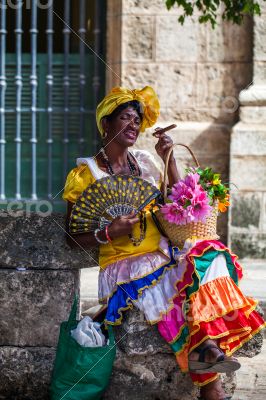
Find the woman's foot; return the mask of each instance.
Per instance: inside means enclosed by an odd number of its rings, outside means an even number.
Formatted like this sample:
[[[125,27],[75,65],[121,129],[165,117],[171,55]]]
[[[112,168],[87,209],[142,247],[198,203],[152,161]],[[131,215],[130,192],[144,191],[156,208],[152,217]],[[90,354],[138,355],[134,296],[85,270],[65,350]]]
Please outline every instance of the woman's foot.
[[[218,357],[222,355],[221,354],[222,350],[218,347],[217,343],[215,340],[207,339],[199,346],[198,346],[196,350],[192,351],[189,356],[189,360],[194,361],[198,361],[199,359],[199,354],[200,350],[207,347],[208,346],[214,346],[212,347],[211,347],[206,351],[204,355],[205,357],[204,362],[208,363],[212,363],[216,362]]]
[[[218,346],[216,341],[208,339],[204,342],[189,355],[189,368],[191,372],[201,373],[214,372],[229,372],[234,371],[240,368],[240,364],[236,358],[226,356],[223,352]]]
[[[200,391],[200,399],[203,400],[223,400],[228,398],[225,393],[222,387],[221,381],[220,379],[216,379],[216,380],[202,387]]]

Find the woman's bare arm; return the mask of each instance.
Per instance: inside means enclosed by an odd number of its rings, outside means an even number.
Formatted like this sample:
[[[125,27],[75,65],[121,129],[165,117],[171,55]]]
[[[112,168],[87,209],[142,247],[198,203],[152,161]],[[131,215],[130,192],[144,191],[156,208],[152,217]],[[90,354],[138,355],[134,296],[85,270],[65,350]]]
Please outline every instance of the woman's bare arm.
[[[167,172],[168,176],[169,186],[170,188],[176,183],[180,180],[180,176],[178,172],[177,166],[176,165],[176,161],[174,157],[169,159],[168,170]]]
[[[162,128],[156,128],[155,133],[154,131],[154,136],[158,138],[158,141],[155,147],[157,153],[161,158],[165,165],[166,161],[167,155],[169,151],[173,144],[173,140],[167,135],[164,133],[160,133],[161,129]],[[172,151],[171,154],[169,158],[167,174],[168,176],[168,182],[169,182],[168,186],[171,188],[175,183],[177,183],[180,178],[176,164],[176,161],[173,155]]]

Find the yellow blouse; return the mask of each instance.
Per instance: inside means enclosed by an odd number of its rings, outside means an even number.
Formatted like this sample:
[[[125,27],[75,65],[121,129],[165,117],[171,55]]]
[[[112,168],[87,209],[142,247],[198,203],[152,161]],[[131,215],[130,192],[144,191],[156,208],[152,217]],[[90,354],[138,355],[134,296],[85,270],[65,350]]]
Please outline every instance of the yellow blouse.
[[[142,254],[159,250],[160,235],[152,219],[150,212],[146,211],[147,228],[145,238],[139,246],[134,246],[130,239],[127,235],[115,238],[111,243],[100,245],[99,258],[99,265],[103,268],[107,267],[110,264],[119,260],[133,256],[138,256]],[[96,180],[88,165],[84,163],[82,163],[68,173],[64,191],[63,198],[71,203],[75,203],[80,194],[91,184]],[[138,223],[133,226],[133,237],[140,237],[140,228]],[[160,185],[160,171],[157,169],[156,172],[148,171],[152,173],[150,181],[157,175],[157,185]],[[142,168],[143,173],[142,176],[145,180],[145,174],[150,168]],[[153,164],[150,165],[154,168],[158,168]],[[143,151],[141,156],[143,160]],[[135,154],[136,158],[138,159],[137,155]],[[147,167],[147,159],[146,162]]]

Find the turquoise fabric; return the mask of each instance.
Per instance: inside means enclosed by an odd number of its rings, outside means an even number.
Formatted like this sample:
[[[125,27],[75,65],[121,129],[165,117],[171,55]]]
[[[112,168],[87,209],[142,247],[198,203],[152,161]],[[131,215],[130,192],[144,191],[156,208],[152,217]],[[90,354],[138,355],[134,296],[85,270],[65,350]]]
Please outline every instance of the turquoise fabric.
[[[187,324],[183,329],[181,334],[180,336],[174,343],[170,344],[171,348],[172,349],[174,353],[176,353],[180,352],[184,345],[188,342],[189,338],[189,330]]]
[[[221,254],[225,255],[228,271],[230,276],[237,285],[238,283],[238,278],[231,256],[228,251],[216,250],[209,250],[199,257],[194,257],[194,260],[196,271],[193,276],[193,286],[188,287],[186,292],[188,297],[189,297],[199,289],[200,283],[204,277],[206,272],[208,268],[216,257]]]

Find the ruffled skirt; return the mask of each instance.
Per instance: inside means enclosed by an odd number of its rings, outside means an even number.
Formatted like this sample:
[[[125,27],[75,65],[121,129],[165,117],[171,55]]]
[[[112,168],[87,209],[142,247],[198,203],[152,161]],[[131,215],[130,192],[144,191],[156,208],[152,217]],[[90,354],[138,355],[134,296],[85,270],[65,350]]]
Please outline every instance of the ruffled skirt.
[[[188,371],[188,356],[191,351],[208,338],[216,339],[220,348],[229,356],[251,338],[265,326],[263,319],[255,310],[257,302],[252,298],[244,296],[238,287],[238,283],[242,276],[242,269],[237,261],[237,257],[225,246],[221,242],[213,240],[207,241],[187,241],[182,251],[167,245],[166,239],[162,238],[160,245],[160,251],[124,259],[110,265],[99,274],[99,298],[102,303],[109,303],[106,318],[106,324],[118,325],[122,322],[123,311],[135,306],[144,313],[147,321],[151,324],[157,323],[159,332],[172,348],[176,356],[177,361],[183,373]],[[193,381],[198,385],[204,385],[217,378],[217,374],[191,374]]]

